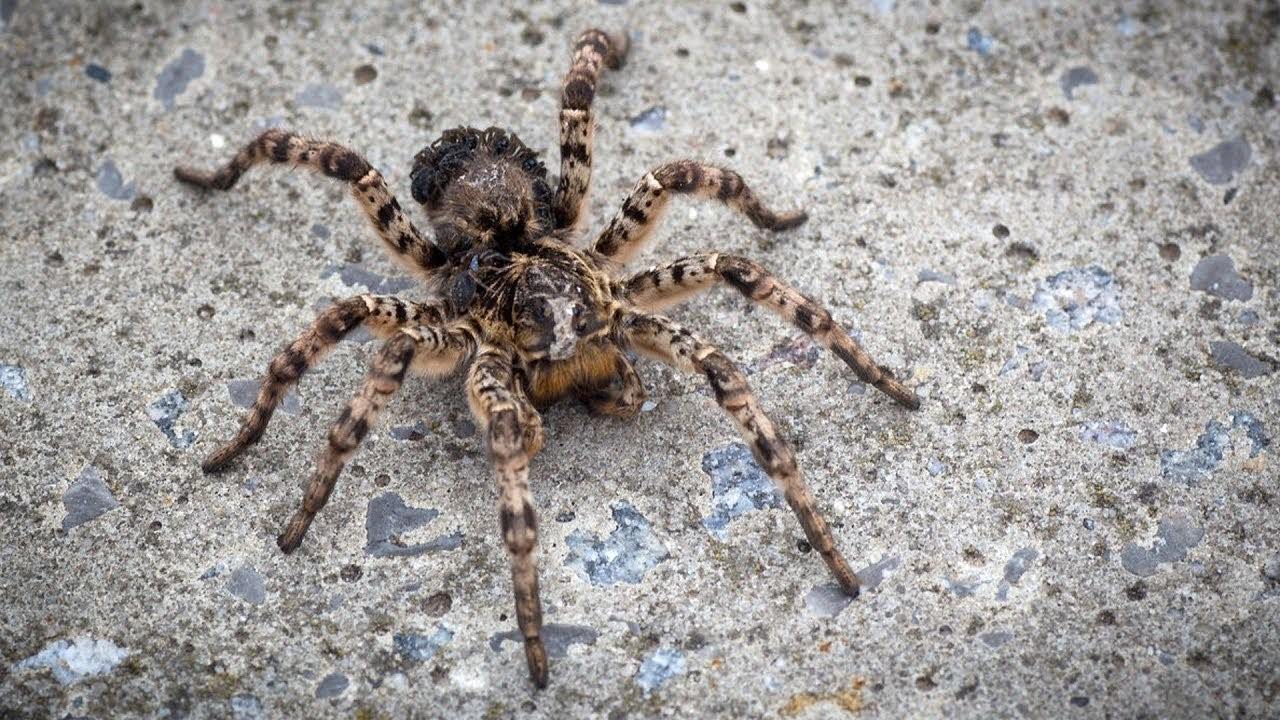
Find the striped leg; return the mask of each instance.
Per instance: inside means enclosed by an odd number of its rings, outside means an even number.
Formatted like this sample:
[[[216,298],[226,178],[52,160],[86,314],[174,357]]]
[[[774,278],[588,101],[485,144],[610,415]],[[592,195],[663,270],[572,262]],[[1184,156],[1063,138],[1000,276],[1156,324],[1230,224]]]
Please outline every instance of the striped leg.
[[[576,44],[570,68],[563,81],[561,94],[560,133],[561,171],[555,198],[556,225],[561,228],[574,227],[584,216],[590,182],[595,122],[591,107],[602,68],[619,69],[625,60],[629,44],[626,35],[612,36],[598,29],[590,29],[580,35]]]
[[[914,410],[919,408],[919,399],[913,391],[900,383],[879,367],[867,353],[833,321],[831,314],[817,303],[776,278],[758,263],[740,256],[711,253],[691,256],[639,273],[624,281],[620,294],[626,302],[645,310],[658,309],[680,302],[694,294],[722,282],[726,282],[751,300],[767,307],[792,323],[838,356],[865,382],[875,387],[905,407]]]
[[[526,449],[526,432],[522,425],[522,410],[519,398],[513,393],[512,352],[508,348],[486,345],[481,347],[470,370],[467,382],[469,403],[479,425],[485,429],[490,458],[494,468],[499,490],[499,517],[502,536],[510,555],[517,622],[524,639],[525,652],[531,679],[538,688],[545,688],[548,681],[548,662],[541,636],[542,614],[534,554],[537,544],[537,518],[528,481],[530,454]]]
[[[342,300],[322,311],[311,326],[271,361],[254,403],[234,439],[208,456],[201,466],[205,472],[213,472],[224,467],[248,447],[258,441],[286,392],[306,370],[312,367],[345,336],[363,322],[377,335],[386,337],[399,328],[443,322],[445,310],[443,304],[426,304],[403,300],[390,296],[360,295]]]
[[[402,210],[397,200],[387,187],[381,174],[356,152],[335,143],[307,138],[279,129],[269,129],[244,147],[223,167],[211,173],[185,167],[175,167],[174,174],[178,180],[204,188],[224,190],[230,189],[245,171],[256,164],[270,162],[308,168],[351,184],[351,192],[391,255],[414,272],[427,277],[446,262],[446,255],[422,235]]]
[[[464,325],[402,329],[378,351],[363,385],[343,410],[329,431],[327,445],[318,459],[301,506],[285,526],[276,542],[283,552],[289,553],[298,547],[316,514],[324,507],[345,464],[353,455],[393,393],[397,391],[411,366],[417,368],[419,357],[442,355],[465,356],[473,346],[473,330]]]
[[[617,373],[611,377],[607,384],[592,388],[580,388],[577,393],[579,399],[586,404],[591,411],[598,414],[625,418],[635,417],[640,411],[647,396],[643,383],[631,362],[622,353],[614,351],[613,355]]]
[[[792,452],[758,404],[742,372],[717,349],[665,317],[630,311],[618,320],[622,336],[640,352],[679,369],[705,375],[718,403],[734,420],[757,461],[778,484],[801,525],[811,546],[819,551],[838,583],[849,596],[856,596],[860,590],[858,580],[835,545],[828,526],[816,509],[814,500],[798,469]]]
[[[718,200],[743,213],[758,227],[778,231],[794,228],[807,220],[807,214],[800,210],[777,214],[764,206],[736,172],[687,160],[664,164],[643,177],[621,208],[595,241],[594,250],[618,262],[627,262],[639,251],[660,220],[671,192]]]

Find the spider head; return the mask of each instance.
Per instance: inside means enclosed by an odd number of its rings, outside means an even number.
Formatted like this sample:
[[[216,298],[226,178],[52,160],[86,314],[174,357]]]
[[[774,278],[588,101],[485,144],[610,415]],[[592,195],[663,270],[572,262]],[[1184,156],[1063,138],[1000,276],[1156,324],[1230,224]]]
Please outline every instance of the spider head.
[[[549,232],[553,225],[551,210],[552,191],[546,180],[546,169],[535,152],[524,145],[516,135],[495,127],[482,130],[465,127],[448,130],[416,155],[411,177],[412,196],[424,207],[434,226],[437,244],[449,254],[459,254],[481,244],[506,251]]]
[[[516,331],[516,341],[531,359],[548,358],[552,360],[564,360],[574,356],[581,345],[596,339],[608,332],[608,321],[587,289],[568,272],[555,268],[542,266],[531,268],[523,274],[512,299],[512,323]]]

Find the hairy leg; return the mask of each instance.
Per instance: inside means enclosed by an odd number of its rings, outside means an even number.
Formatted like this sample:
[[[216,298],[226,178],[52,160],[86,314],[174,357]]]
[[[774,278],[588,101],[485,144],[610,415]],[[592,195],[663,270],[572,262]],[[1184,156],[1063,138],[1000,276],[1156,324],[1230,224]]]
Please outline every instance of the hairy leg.
[[[648,395],[642,381],[631,362],[621,352],[613,351],[616,373],[602,386],[578,388],[577,393],[578,398],[587,405],[590,411],[598,414],[626,418],[636,417]]]
[[[329,431],[327,445],[320,455],[309,481],[302,505],[285,526],[276,542],[283,552],[289,553],[298,547],[316,514],[324,507],[346,462],[353,456],[392,394],[399,389],[407,372],[418,357],[437,355],[464,357],[473,347],[474,331],[467,325],[452,325],[443,327],[425,327],[414,329],[402,329],[379,350],[361,388],[344,409]]]
[[[812,494],[799,472],[793,453],[758,404],[742,372],[717,349],[665,317],[637,312],[623,314],[619,321],[620,335],[640,352],[679,369],[704,375],[708,380],[717,402],[734,420],[757,461],[782,490],[786,500],[798,519],[811,546],[819,552],[842,589],[851,597],[859,593],[859,581],[837,548],[828,526],[817,510]]]
[[[212,472],[224,467],[247,448],[258,441],[287,390],[296,383],[304,372],[313,366],[344,337],[362,323],[377,335],[388,336],[399,328],[438,323],[445,319],[444,304],[426,304],[403,300],[390,296],[361,295],[341,300],[321,312],[309,328],[272,359],[263,379],[253,406],[245,417],[237,434],[232,440],[209,455],[202,464],[204,472]]]
[[[581,34],[576,43],[571,65],[563,81],[561,93],[560,134],[561,172],[555,199],[555,218],[557,227],[574,227],[584,217],[590,183],[595,122],[591,107],[602,68],[619,69],[623,63],[628,50],[628,41],[625,35],[612,36],[598,29],[589,29]]]
[[[402,210],[397,200],[387,187],[381,174],[357,153],[336,143],[308,138],[280,129],[269,129],[245,146],[225,165],[216,171],[208,172],[180,166],[173,171],[178,180],[207,189],[227,190],[234,186],[241,175],[254,165],[267,162],[307,168],[350,184],[352,194],[391,255],[412,271],[427,277],[446,262],[445,254],[422,235]]]
[[[909,409],[919,409],[919,400],[914,391],[901,384],[876,364],[869,354],[838,325],[825,308],[775,277],[761,265],[749,259],[734,255],[711,253],[691,256],[636,274],[622,283],[618,293],[624,301],[636,307],[648,310],[670,306],[721,282],[727,283],[752,301],[762,304],[792,323],[841,358],[859,377]]]
[[[536,562],[533,556],[537,546],[537,518],[528,481],[530,454],[526,449],[525,430],[521,425],[522,405],[514,392],[513,355],[510,349],[493,345],[482,345],[467,378],[468,397],[473,414],[484,431],[499,490],[499,517],[502,536],[510,555],[517,622],[524,639],[525,652],[531,679],[538,688],[545,688],[548,681],[548,661],[541,637],[542,617]]]
[[[746,185],[741,176],[734,171],[683,159],[660,166],[642,178],[618,212],[594,242],[594,251],[623,264],[640,251],[661,218],[671,193],[684,194],[720,201],[746,215],[756,226],[776,231],[791,229],[805,222],[807,214],[802,211],[775,213],[765,206]]]

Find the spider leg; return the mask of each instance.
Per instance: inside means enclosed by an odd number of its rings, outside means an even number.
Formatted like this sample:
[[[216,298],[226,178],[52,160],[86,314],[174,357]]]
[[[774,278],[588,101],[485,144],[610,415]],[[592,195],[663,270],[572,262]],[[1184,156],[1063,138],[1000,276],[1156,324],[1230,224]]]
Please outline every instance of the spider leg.
[[[585,214],[592,167],[592,156],[595,122],[591,106],[603,67],[618,69],[623,65],[630,44],[625,34],[612,36],[598,29],[589,29],[581,34],[577,40],[570,68],[563,80],[561,94],[560,131],[561,172],[555,198],[555,210],[556,226],[560,228],[574,227]]]
[[[210,172],[179,166],[173,170],[178,180],[206,189],[229,190],[246,170],[257,164],[267,162],[308,168],[350,184],[353,196],[392,256],[412,271],[428,277],[447,260],[445,254],[424,237],[402,210],[396,198],[387,187],[381,174],[356,152],[336,143],[308,138],[280,129],[269,129],[245,146],[225,165],[216,171]]]
[[[624,418],[632,418],[638,414],[647,396],[643,383],[632,363],[622,353],[615,350],[612,354],[616,369],[615,373],[605,384],[595,387],[585,387],[577,389],[577,396],[593,413]]]
[[[626,303],[647,310],[655,310],[678,303],[701,291],[725,281],[749,299],[765,306],[798,327],[841,358],[863,381],[875,387],[903,406],[913,410],[918,409],[920,401],[914,392],[896,380],[876,364],[872,357],[836,323],[825,308],[775,277],[761,265],[747,258],[726,254],[711,253],[689,256],[636,274],[624,281],[618,293]]]
[[[329,431],[327,445],[318,459],[301,506],[287,523],[276,542],[283,552],[289,553],[298,547],[316,514],[324,507],[345,464],[353,455],[392,395],[399,389],[408,370],[434,369],[439,366],[424,364],[444,358],[452,358],[454,366],[474,348],[475,331],[467,322],[443,326],[425,326],[413,329],[402,329],[380,348],[361,388],[343,410]]]
[[[593,243],[595,251],[618,262],[626,263],[641,249],[661,218],[671,193],[686,194],[720,201],[743,213],[758,227],[780,232],[793,228],[807,221],[807,214],[803,210],[775,213],[764,205],[737,172],[688,160],[682,160],[662,165],[643,176],[619,211]]]
[[[835,545],[831,532],[815,506],[815,501],[797,466],[792,452],[758,404],[741,370],[715,347],[700,339],[668,318],[635,311],[623,311],[617,322],[617,335],[641,353],[679,369],[704,375],[708,380],[717,402],[734,420],[757,461],[782,489],[785,499],[797,517],[811,546],[819,552],[842,589],[851,597],[859,593],[859,581]]]
[[[548,681],[548,663],[545,648],[541,638],[542,614],[534,552],[537,546],[537,518],[528,481],[528,468],[531,456],[526,447],[521,403],[513,389],[512,352],[509,348],[482,344],[468,374],[467,383],[469,403],[478,423],[483,427],[499,490],[499,521],[504,542],[510,554],[517,623],[522,635],[531,680],[538,688],[545,688]]]
[[[206,473],[221,469],[247,448],[258,441],[286,392],[306,370],[312,367],[347,334],[363,323],[375,334],[385,337],[399,328],[444,321],[445,313],[444,303],[426,304],[403,300],[392,296],[359,295],[341,300],[321,312],[309,328],[271,360],[252,407],[245,417],[237,434],[232,440],[209,455],[201,465]]]

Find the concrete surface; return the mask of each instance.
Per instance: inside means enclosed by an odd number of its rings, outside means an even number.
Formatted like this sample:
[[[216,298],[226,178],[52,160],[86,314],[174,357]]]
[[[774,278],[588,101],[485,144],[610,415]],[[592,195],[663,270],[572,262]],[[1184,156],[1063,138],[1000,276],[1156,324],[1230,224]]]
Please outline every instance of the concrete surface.
[[[0,288],[0,598],[0,715],[7,717],[415,717],[1276,716],[1280,711],[1280,375],[1278,277],[1280,11],[1275,3],[827,3],[498,3],[479,12],[465,3],[85,3],[0,1]],[[410,383],[347,472],[298,553],[285,558],[273,544],[330,421],[361,378],[373,344],[350,341],[304,381],[261,445],[224,476],[203,477],[197,459],[231,433],[269,357],[332,298],[375,288],[415,291],[380,253],[343,189],[306,174],[258,171],[228,195],[202,197],[170,181],[174,163],[218,164],[261,127],[279,123],[360,147],[405,199],[412,153],[453,124],[504,124],[535,146],[553,149],[558,84],[574,34],[592,24],[633,31],[632,62],[602,90],[593,221],[599,228],[647,166],[684,155],[732,165],[778,207],[806,206],[813,220],[792,235],[768,236],[714,205],[679,202],[642,263],[712,247],[752,254],[818,298],[925,397],[922,411],[908,414],[857,384],[843,366],[735,295],[718,293],[674,313],[732,351],[794,444],[817,497],[869,589],[847,605],[789,514],[762,484],[697,380],[645,365],[653,405],[634,423],[599,421],[568,404],[548,412],[549,442],[533,473],[543,523],[541,571],[553,660],[551,688],[534,693],[514,636],[507,560],[496,530],[493,482],[456,381]]]

